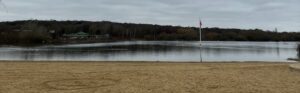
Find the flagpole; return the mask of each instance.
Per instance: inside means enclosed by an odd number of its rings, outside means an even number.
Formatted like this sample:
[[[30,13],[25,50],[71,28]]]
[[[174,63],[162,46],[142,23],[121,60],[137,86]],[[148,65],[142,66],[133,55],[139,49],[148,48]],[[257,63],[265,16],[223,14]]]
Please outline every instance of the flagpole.
[[[202,52],[201,54],[202,50],[202,24],[201,19],[199,19],[200,23],[199,21],[199,36],[200,42],[199,40],[200,44],[200,61],[202,64],[203,61],[202,56]]]
[[[200,48],[202,44],[202,23],[200,18],[199,31],[200,36],[199,34],[200,44]]]

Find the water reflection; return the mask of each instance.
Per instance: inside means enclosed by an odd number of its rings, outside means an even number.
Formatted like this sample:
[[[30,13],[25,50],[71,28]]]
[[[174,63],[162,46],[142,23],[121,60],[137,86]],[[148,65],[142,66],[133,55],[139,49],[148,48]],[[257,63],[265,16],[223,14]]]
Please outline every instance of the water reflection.
[[[107,43],[85,44],[63,45],[58,45],[34,47],[18,47],[6,46],[0,47],[0,60],[63,60],[106,61],[195,61],[200,62],[200,52],[202,55],[203,61],[287,61],[288,58],[293,58],[297,56],[300,58],[300,55],[294,50],[298,48],[296,42],[205,42],[200,50],[199,42],[187,41],[133,41],[131,42],[121,42]],[[298,50],[299,52],[299,45]]]
[[[300,59],[300,44],[298,44],[297,47],[297,58]]]

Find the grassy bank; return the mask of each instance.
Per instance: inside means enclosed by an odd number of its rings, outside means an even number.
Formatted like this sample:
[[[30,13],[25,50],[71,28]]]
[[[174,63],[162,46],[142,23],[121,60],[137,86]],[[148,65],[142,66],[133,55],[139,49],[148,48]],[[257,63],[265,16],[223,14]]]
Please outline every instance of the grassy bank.
[[[300,73],[296,72],[290,71],[288,64],[291,63],[150,63],[128,62],[109,62],[111,63],[103,62],[6,62],[2,61],[0,64],[0,93],[296,93],[300,91]]]

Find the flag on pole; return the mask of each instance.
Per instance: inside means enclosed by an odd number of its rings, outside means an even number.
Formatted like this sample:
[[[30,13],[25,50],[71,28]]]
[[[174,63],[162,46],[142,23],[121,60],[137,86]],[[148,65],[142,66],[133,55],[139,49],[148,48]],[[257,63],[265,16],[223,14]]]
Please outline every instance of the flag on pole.
[[[199,23],[199,27],[200,25],[199,30],[199,34],[200,44],[201,46],[202,39],[201,35],[202,37],[202,22],[200,18]]]
[[[202,21],[200,19],[200,23],[199,24],[201,28],[202,26]]]

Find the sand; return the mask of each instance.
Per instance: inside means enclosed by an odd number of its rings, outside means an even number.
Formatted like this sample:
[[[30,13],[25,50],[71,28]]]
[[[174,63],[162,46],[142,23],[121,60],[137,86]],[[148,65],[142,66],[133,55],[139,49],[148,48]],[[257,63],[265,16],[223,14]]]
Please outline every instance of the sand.
[[[300,72],[291,70],[288,65],[293,63],[150,63],[128,62],[6,62],[2,61],[0,64],[0,93],[300,93]]]

